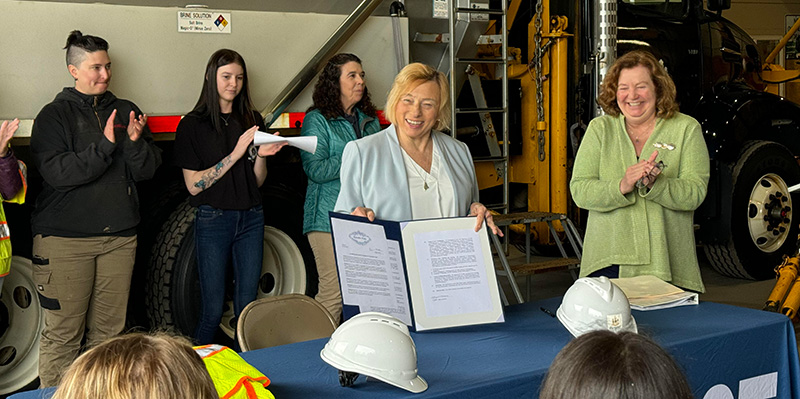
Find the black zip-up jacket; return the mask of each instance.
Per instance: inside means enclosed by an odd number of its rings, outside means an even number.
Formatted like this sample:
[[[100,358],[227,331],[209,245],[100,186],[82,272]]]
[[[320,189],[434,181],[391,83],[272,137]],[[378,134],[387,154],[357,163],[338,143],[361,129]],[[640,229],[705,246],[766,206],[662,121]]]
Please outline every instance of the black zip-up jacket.
[[[127,133],[130,110],[138,117],[142,112],[132,102],[117,98],[109,91],[99,96],[85,95],[73,88],[66,88],[41,110],[34,122],[30,143],[33,160],[44,181],[32,217],[32,233],[36,234],[70,237],[109,236],[132,236],[139,221],[139,204],[135,182],[151,178],[161,163],[161,150],[154,145],[151,132],[146,126],[137,142],[131,141]],[[111,143],[103,134],[106,121],[115,108],[117,112],[114,122],[115,143]]]

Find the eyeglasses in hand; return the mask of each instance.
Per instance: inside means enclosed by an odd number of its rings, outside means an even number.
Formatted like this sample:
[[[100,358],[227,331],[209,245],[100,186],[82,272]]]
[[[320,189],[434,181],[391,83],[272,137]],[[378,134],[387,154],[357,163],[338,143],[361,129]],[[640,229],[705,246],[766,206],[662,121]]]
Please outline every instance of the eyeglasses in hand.
[[[667,167],[667,166],[663,161],[659,161],[651,170],[648,175],[639,179],[636,183],[636,188],[640,189],[645,187],[656,179],[657,176],[661,173],[663,169]]]

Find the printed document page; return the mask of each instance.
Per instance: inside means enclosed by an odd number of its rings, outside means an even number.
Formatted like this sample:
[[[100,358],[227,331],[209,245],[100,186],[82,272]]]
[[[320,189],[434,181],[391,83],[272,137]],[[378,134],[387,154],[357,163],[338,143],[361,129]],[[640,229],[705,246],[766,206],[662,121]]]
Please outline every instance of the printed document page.
[[[476,221],[475,217],[465,217],[405,222],[401,224],[412,303],[417,331],[429,329],[503,321],[502,307],[485,225],[477,232],[473,231]]]
[[[332,232],[336,248],[337,265],[343,301],[344,305],[358,305],[361,312],[375,311],[390,314],[411,326],[411,317],[405,277],[401,259],[399,242],[386,239],[383,225],[333,218],[331,218]]]

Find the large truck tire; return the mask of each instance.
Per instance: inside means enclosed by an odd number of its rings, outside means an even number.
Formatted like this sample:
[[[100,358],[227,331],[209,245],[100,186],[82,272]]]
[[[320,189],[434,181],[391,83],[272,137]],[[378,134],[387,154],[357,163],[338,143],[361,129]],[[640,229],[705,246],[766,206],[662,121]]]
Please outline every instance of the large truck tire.
[[[184,335],[192,336],[200,315],[200,289],[195,256],[194,225],[195,211],[186,200],[171,215],[158,235],[151,257],[148,273],[146,302],[148,317],[152,327],[169,329],[173,328]],[[306,276],[303,256],[295,243],[290,237],[274,227],[265,226],[263,267],[259,287],[258,297],[270,296],[306,292]],[[221,328],[230,338],[233,334],[232,315],[229,310],[223,318]]]
[[[782,256],[793,252],[796,245],[799,230],[797,221],[793,219],[793,202],[799,198],[789,194],[788,187],[800,182],[800,167],[791,152],[784,145],[767,141],[750,141],[745,144],[736,163],[723,169],[722,173],[731,173],[732,191],[729,216],[731,229],[728,238],[716,244],[704,245],[704,251],[709,261],[715,270],[724,275],[733,277],[762,280],[774,277],[774,268],[782,262]]]
[[[0,300],[0,397],[29,386],[38,379],[38,364],[39,346],[41,331],[44,326],[44,314],[41,309],[37,293],[32,277],[32,266],[30,260],[15,255],[12,259],[11,272],[5,279]]]
[[[140,194],[140,211],[141,219],[137,231],[137,243],[136,262],[130,287],[145,287],[147,283],[149,266],[154,246],[164,225],[177,207],[183,203],[188,196],[183,180],[169,177],[170,173],[166,171],[162,174],[156,176],[153,180],[144,182],[139,186]],[[130,293],[126,321],[126,330],[139,328],[150,329],[149,319],[146,307],[141,305],[147,301],[147,290],[141,289],[132,289]]]

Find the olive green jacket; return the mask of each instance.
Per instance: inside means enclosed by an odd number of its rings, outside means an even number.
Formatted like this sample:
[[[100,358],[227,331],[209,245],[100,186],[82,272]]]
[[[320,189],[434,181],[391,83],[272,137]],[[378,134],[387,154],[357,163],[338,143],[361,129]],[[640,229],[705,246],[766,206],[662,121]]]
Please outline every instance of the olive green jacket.
[[[693,212],[703,201],[706,195],[709,176],[709,157],[699,123],[688,115],[678,114],[667,120],[659,118],[653,132],[643,147],[641,158],[646,159],[655,149],[659,151],[658,159],[667,165],[650,189],[637,189],[625,195],[620,193],[619,184],[628,166],[638,162],[634,147],[625,129],[624,116],[602,116],[591,121],[577,154],[570,186],[574,201],[579,207],[589,210],[581,269],[581,277],[613,264],[620,264],[620,278],[650,274],[689,290],[704,292],[696,254],[693,225]]]

